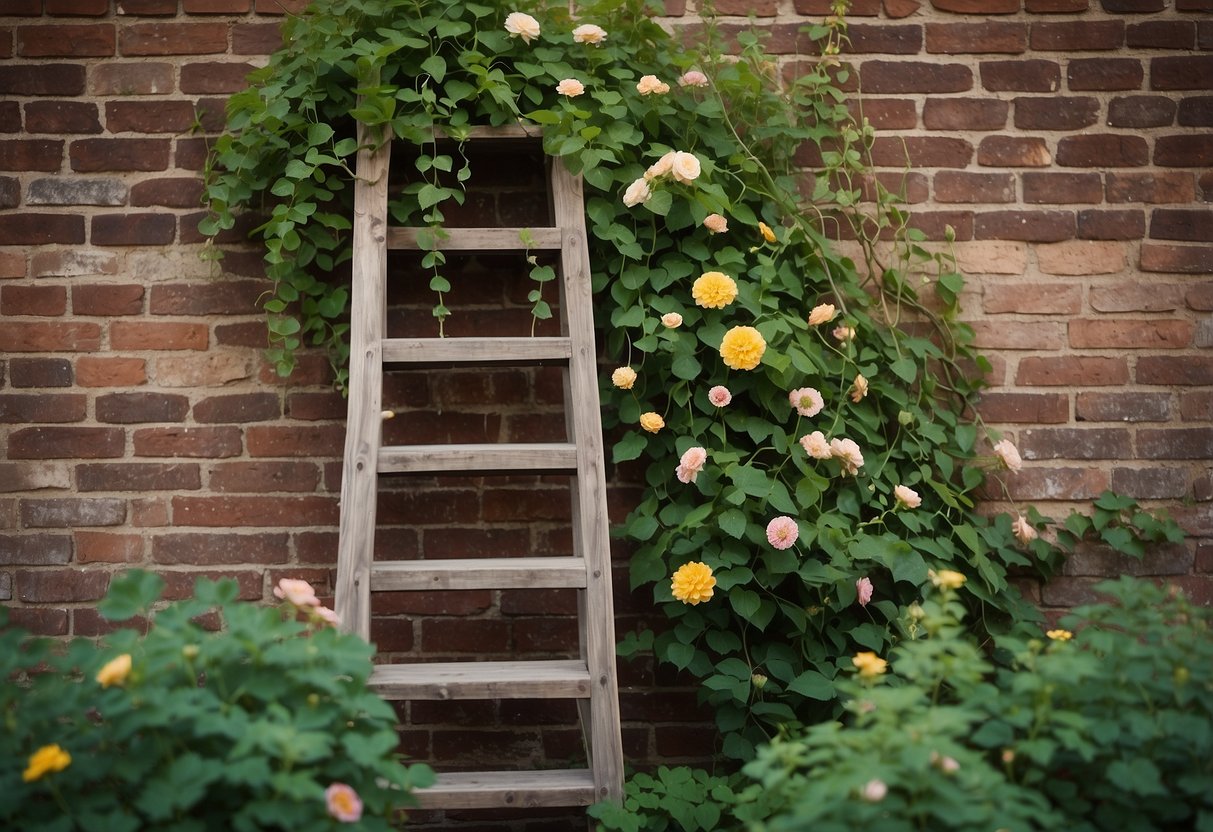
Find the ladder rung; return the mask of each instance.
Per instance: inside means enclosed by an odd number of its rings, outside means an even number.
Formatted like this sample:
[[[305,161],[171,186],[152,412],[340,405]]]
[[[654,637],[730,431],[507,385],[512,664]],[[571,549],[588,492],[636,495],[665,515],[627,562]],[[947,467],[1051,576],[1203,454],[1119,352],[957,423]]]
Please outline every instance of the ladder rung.
[[[486,228],[445,228],[446,239],[434,240],[434,248],[444,251],[489,252],[493,251],[558,250],[562,247],[563,232],[561,228],[545,227],[527,229],[490,227]],[[391,249],[412,250],[429,250],[431,245],[420,245],[419,236],[424,234],[429,240],[435,232],[428,228],[392,227],[387,230],[387,247]],[[523,243],[522,235],[528,232],[533,242],[529,247]]]
[[[483,338],[468,337],[464,338],[392,338],[383,340],[383,358],[384,362],[427,363],[527,363],[547,361],[567,361],[572,355],[571,339],[564,337],[515,337]]]
[[[439,773],[433,786],[413,791],[422,809],[453,809],[589,805],[596,800],[592,773],[587,769],[562,769],[560,770]]]
[[[545,660],[541,661],[457,662],[395,664],[376,666],[371,675],[369,686],[385,699],[406,699],[410,700],[588,698],[590,694],[590,676],[584,660]]]
[[[388,446],[381,448],[378,457],[378,472],[383,473],[441,473],[455,471],[574,471],[577,466],[577,450],[575,445],[566,443],[535,443],[531,444],[487,444]]]
[[[560,588],[583,588],[587,585],[586,562],[579,557],[502,557],[504,558],[440,559],[386,562],[375,562],[371,569],[371,591]]]

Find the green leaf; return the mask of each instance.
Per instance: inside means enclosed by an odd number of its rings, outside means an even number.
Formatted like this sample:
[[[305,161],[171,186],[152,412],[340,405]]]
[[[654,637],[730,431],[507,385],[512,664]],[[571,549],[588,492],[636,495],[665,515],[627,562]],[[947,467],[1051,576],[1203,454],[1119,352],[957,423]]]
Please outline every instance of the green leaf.
[[[735,587],[729,591],[729,601],[734,610],[738,615],[747,620],[753,619],[761,606],[761,600],[756,592],[741,587]]]
[[[737,509],[728,509],[720,514],[717,519],[718,527],[727,534],[734,538],[739,539],[744,536],[748,522],[745,514]]]
[[[612,458],[615,463],[621,463],[636,459],[640,456],[647,444],[647,439],[641,434],[637,432],[631,432],[613,446]]]
[[[686,669],[694,658],[695,648],[691,645],[678,642],[673,642],[666,647],[666,658],[680,669]]]
[[[124,621],[141,614],[145,614],[159,597],[165,585],[165,581],[159,575],[141,570],[131,570],[113,579],[106,596],[98,605],[98,612],[105,618],[112,621]]]
[[[806,670],[788,684],[787,689],[808,698],[823,701],[828,701],[834,697],[834,686],[832,682],[818,671],[812,670]]]
[[[432,76],[435,82],[441,83],[446,75],[447,69],[447,64],[445,59],[439,55],[432,55],[421,63],[420,67],[423,71]]]
[[[900,378],[907,383],[913,383],[917,374],[917,364],[912,358],[906,357],[893,362],[889,365],[889,369]]]

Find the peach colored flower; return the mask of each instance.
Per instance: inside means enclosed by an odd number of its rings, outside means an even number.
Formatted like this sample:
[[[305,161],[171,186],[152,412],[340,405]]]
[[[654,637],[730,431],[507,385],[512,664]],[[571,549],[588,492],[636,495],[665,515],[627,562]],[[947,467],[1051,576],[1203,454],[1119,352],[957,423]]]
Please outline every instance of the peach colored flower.
[[[839,341],[844,343],[853,340],[856,336],[856,331],[853,327],[845,326],[838,326],[832,332],[833,336]]]
[[[759,224],[759,231],[764,240],[768,243],[774,243],[777,239],[775,232],[764,222],[760,221]]]
[[[861,798],[867,802],[873,803],[880,802],[887,795],[888,789],[885,783],[878,779],[874,779],[867,782],[863,787],[861,791]]]
[[[650,181],[657,178],[667,175],[671,172],[676,151],[669,151],[663,155],[660,159],[648,168],[643,176],[646,181]]]
[[[712,387],[708,392],[708,398],[710,403],[717,407],[724,407],[730,404],[732,397],[731,392],[724,386],[717,385]]]
[[[785,550],[794,545],[799,535],[798,525],[795,519],[787,516],[777,516],[770,521],[766,528],[766,536],[769,543],[776,549]]]
[[[821,431],[814,431],[799,440],[801,444],[809,455],[816,459],[828,459],[832,457],[833,453],[830,445]]]
[[[708,86],[709,80],[703,72],[696,70],[690,70],[682,75],[679,79],[680,86],[685,86],[699,87]]]
[[[836,438],[830,441],[831,456],[842,463],[844,475],[856,475],[859,468],[865,463],[862,454],[857,444],[852,440],[845,438]]]
[[[813,308],[810,313],[808,320],[809,326],[816,326],[831,321],[834,317],[836,313],[835,307],[831,304],[822,304]]]
[[[751,370],[758,366],[766,349],[766,343],[759,330],[749,326],[736,326],[726,332],[719,350],[725,364],[732,369]]]
[[[861,607],[865,607],[870,601],[873,595],[873,586],[869,578],[865,576],[856,581],[857,596],[857,600]]]
[[[655,412],[650,411],[641,414],[639,418],[640,425],[645,431],[656,434],[665,426],[664,420],[660,415]]]
[[[347,823],[355,823],[360,820],[363,810],[363,804],[355,789],[343,783],[333,782],[325,791],[326,806],[329,815],[340,822]]]
[[[62,771],[70,765],[72,760],[71,755],[57,744],[51,744],[40,747],[30,757],[22,776],[23,782],[35,782],[47,774]]]
[[[683,322],[683,317],[681,314],[674,312],[664,314],[661,318],[661,321],[664,326],[671,329],[680,327]]]
[[[677,479],[684,483],[693,483],[706,463],[707,455],[706,449],[696,446],[687,449],[680,458],[680,462],[675,471]]]
[[[642,95],[658,94],[660,95],[668,93],[670,89],[669,85],[661,81],[654,75],[644,75],[636,85],[637,92]]]
[[[915,491],[906,486],[900,484],[895,486],[893,491],[897,505],[905,508],[914,509],[919,507],[922,501],[920,495]]]
[[[738,288],[733,278],[721,272],[711,271],[704,273],[694,281],[691,291],[692,296],[699,307],[721,309],[727,306],[737,298]]]
[[[102,688],[107,688],[113,685],[123,685],[131,670],[132,664],[132,658],[130,654],[122,654],[107,662],[98,672],[95,678]]]
[[[870,678],[883,674],[887,669],[887,661],[876,656],[873,652],[865,651],[857,654],[852,658],[852,662],[858,671],[860,676]]]
[[[958,589],[967,581],[966,576],[953,570],[942,570],[938,572],[934,570],[928,570],[928,576],[935,587],[946,589]]]
[[[321,621],[334,627],[339,626],[340,620],[334,611],[324,606],[318,606],[312,609],[312,614]]]
[[[626,207],[633,207],[639,204],[647,202],[651,198],[652,193],[647,181],[642,178],[636,180],[628,186],[623,197],[623,201]]]
[[[283,578],[273,590],[275,597],[285,600],[298,607],[311,606],[319,606],[319,601],[311,585],[303,580]]]
[[[823,409],[824,403],[820,392],[810,387],[804,387],[789,392],[789,401],[800,416],[811,417],[816,415]]]
[[[637,379],[637,373],[631,368],[627,366],[623,366],[614,370],[611,377],[612,384],[619,389],[632,389]]]
[[[572,36],[575,42],[594,45],[600,45],[607,37],[607,32],[600,27],[594,24],[582,24],[573,29]]]
[[[540,36],[540,26],[533,16],[520,12],[513,12],[506,16],[504,27],[510,33],[511,37],[521,37],[524,42],[529,43],[533,39]]]
[[[674,598],[686,604],[695,605],[711,599],[716,581],[712,574],[711,568],[702,562],[688,562],[680,567],[672,576],[671,589]]]
[[[1022,545],[1026,545],[1038,537],[1038,532],[1022,515],[1018,515],[1012,523],[1012,532],[1017,539]]]
[[[559,82],[555,90],[560,94],[569,97],[575,97],[581,95],[585,92],[585,88],[581,81],[572,78],[568,78]]]
[[[713,213],[704,218],[703,224],[712,234],[723,233],[727,231],[728,227],[726,218],[717,213]]]
[[[672,161],[672,173],[675,180],[683,184],[688,184],[699,177],[702,169],[700,161],[694,154],[683,151],[677,151]]]
[[[850,397],[853,402],[857,403],[867,395],[869,387],[867,379],[861,374],[857,374],[853,383],[851,390]]]
[[[1019,453],[1016,447],[1008,440],[1002,439],[993,445],[994,454],[998,457],[1003,467],[1013,472],[1017,472],[1021,469],[1022,461]]]
[[[948,756],[942,756],[932,751],[931,762],[939,768],[944,774],[953,774],[959,770],[959,764],[955,759]]]

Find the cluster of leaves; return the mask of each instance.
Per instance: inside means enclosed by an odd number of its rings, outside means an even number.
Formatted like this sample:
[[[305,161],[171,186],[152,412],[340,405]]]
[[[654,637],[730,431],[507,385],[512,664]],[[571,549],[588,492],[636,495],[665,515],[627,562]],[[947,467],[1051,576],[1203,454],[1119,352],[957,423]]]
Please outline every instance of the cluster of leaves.
[[[413,787],[428,785],[433,776],[425,766],[406,767],[398,761],[394,710],[367,688],[372,647],[360,639],[327,626],[314,629],[287,610],[237,602],[236,581],[198,580],[193,598],[150,611],[164,584],[156,575],[137,571],[115,578],[98,611],[115,623],[136,618],[146,635],[133,628],[118,629],[100,644],[81,638],[66,645],[46,639],[31,639],[17,627],[0,629],[0,678],[11,681],[0,688],[0,793],[0,826],[25,832],[135,832],[139,830],[332,830],[338,823],[326,812],[326,788],[337,782],[353,787],[364,803],[361,830],[396,829],[393,814]],[[71,756],[66,768],[26,782],[22,773],[35,750],[55,743]],[[111,658],[130,654],[130,672],[120,684],[100,685],[97,673]],[[200,619],[223,629],[203,629]],[[8,613],[0,607],[0,627]]]
[[[926,829],[1078,830],[1082,832],[1159,832],[1174,829],[1213,830],[1213,610],[1193,605],[1183,595],[1141,580],[1125,578],[1098,586],[1108,600],[1073,611],[1050,641],[1007,639],[999,646],[1015,655],[1010,665],[995,669],[961,623],[962,608],[948,593],[928,599],[902,622],[907,637],[892,654],[891,673],[876,680],[855,678],[837,683],[847,698],[846,722],[826,722],[764,745],[740,774],[725,780],[677,768],[629,784],[623,807],[600,804],[590,811],[607,829],[650,832],[706,830],[764,832],[868,828],[897,832]],[[711,802],[718,811],[706,814],[693,808]]]

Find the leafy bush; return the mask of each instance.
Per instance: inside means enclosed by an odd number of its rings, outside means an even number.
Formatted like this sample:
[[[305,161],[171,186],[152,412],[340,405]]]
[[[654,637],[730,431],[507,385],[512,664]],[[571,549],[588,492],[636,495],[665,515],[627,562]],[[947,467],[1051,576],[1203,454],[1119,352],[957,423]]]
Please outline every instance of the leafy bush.
[[[99,610],[114,622],[146,615],[146,636],[137,629],[118,629],[100,645],[80,638],[68,644],[30,639],[16,627],[0,631],[0,719],[0,827],[28,832],[135,832],[139,830],[331,830],[360,818],[360,830],[389,830],[411,787],[427,785],[431,775],[425,766],[406,767],[398,761],[394,711],[367,688],[372,647],[327,625],[314,606],[297,596],[278,609],[236,602],[236,582],[199,580],[193,599],[172,603],[150,614],[164,582],[150,573],[132,572],[115,579]],[[222,629],[205,630],[199,619]],[[0,607],[0,625],[8,614]]]

